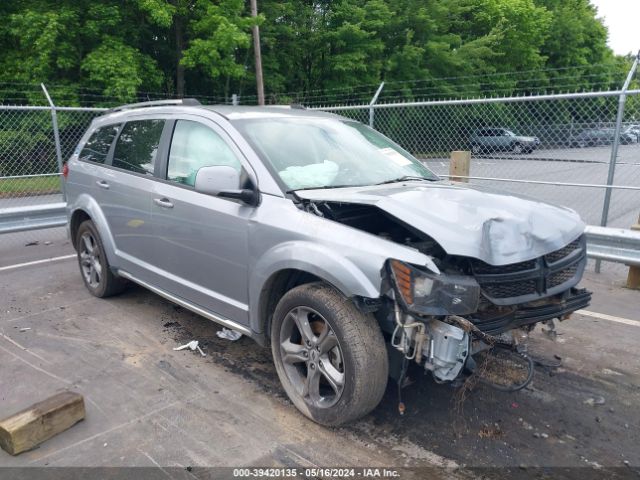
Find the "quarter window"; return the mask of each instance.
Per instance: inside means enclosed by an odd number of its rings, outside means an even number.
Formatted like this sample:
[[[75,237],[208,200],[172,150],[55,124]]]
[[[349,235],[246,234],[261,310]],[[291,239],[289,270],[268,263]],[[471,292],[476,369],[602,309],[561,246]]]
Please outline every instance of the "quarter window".
[[[196,174],[200,168],[207,166],[231,166],[240,171],[241,165],[238,159],[222,137],[208,127],[200,123],[186,120],[177,120],[174,131],[170,151],[168,163],[167,179],[185,185],[194,186]]]
[[[81,160],[99,163],[105,163],[110,147],[119,129],[119,125],[110,125],[96,129],[84,146],[79,156]]]
[[[142,120],[140,121],[132,121],[126,123],[116,143],[112,165],[116,167],[138,173],[153,175],[158,148],[164,124],[164,120]]]

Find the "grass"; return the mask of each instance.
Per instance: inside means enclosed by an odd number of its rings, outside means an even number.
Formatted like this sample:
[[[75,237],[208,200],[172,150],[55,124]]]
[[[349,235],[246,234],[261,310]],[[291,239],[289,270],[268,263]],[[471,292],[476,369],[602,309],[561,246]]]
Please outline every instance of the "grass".
[[[20,178],[0,179],[0,197],[14,197],[56,193],[60,191],[60,176],[41,176]]]

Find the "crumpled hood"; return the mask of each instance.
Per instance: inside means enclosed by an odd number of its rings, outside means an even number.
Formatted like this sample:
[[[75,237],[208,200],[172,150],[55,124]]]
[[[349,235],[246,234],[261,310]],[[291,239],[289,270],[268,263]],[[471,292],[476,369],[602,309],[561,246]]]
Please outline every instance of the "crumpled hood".
[[[572,210],[509,194],[499,193],[483,187],[454,184],[447,182],[425,182],[408,182],[376,186],[296,191],[296,195],[304,199],[318,201],[330,201],[373,205],[405,223],[423,232],[435,240],[449,254],[476,258],[493,265],[504,265],[532,259],[559,249],[579,237],[584,231],[585,226],[576,212]]]

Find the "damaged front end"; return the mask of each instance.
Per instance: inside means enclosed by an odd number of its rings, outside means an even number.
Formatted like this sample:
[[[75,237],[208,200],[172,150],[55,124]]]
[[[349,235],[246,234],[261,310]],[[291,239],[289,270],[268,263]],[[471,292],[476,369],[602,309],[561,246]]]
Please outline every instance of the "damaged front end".
[[[401,385],[409,362],[415,362],[431,373],[437,382],[456,382],[479,370],[478,365],[486,364],[483,358],[487,352],[502,352],[494,357],[514,364],[513,356],[520,357],[519,363],[526,368],[521,381],[514,381],[509,388],[503,388],[494,380],[485,382],[504,390],[518,390],[531,382],[533,363],[526,354],[526,340],[529,332],[540,322],[551,324],[555,319],[566,320],[571,313],[588,305],[592,294],[576,287],[582,276],[586,263],[586,240],[577,227],[567,225],[564,239],[555,241],[555,250],[544,249],[542,240],[531,249],[544,254],[528,260],[525,252],[516,252],[513,263],[495,265],[486,261],[491,255],[478,247],[476,256],[464,254],[473,250],[469,245],[461,245],[462,237],[454,237],[460,252],[455,252],[450,245],[429,235],[426,230],[394,215],[387,209],[368,203],[372,195],[369,191],[366,198],[360,197],[345,202],[329,200],[319,193],[314,194],[319,198],[303,200],[300,206],[308,212],[416,250],[428,257],[429,262],[422,266],[391,259],[387,260],[382,273],[382,298],[362,307],[373,311],[389,341],[390,373]],[[507,224],[491,216],[484,225]],[[524,228],[514,220],[514,230]],[[575,229],[580,235],[567,238]],[[469,242],[475,241],[470,233]]]
[[[526,369],[521,379],[506,387],[502,377],[484,382],[503,390],[514,391],[525,387],[533,378],[533,363],[526,354],[526,340],[529,332],[540,322],[551,323],[556,319],[565,320],[571,313],[588,305],[592,293],[575,287],[582,275],[586,262],[586,243],[583,235],[561,249],[534,260],[501,266],[492,266],[474,259],[450,257],[436,260],[440,273],[435,273],[420,267],[393,260],[387,261],[386,272],[389,282],[388,298],[393,307],[393,330],[391,334],[391,346],[404,357],[401,362],[396,362],[396,378],[402,383],[407,361],[414,361],[430,372],[438,383],[456,381],[478,370],[479,358],[496,349],[504,351],[493,360],[513,363],[513,356],[521,356]]]

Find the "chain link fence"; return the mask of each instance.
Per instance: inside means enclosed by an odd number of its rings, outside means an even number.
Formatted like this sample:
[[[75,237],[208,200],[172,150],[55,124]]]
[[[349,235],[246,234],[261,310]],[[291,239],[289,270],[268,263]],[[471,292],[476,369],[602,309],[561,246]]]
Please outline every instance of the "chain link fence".
[[[0,217],[7,229],[17,228],[13,219],[19,218],[18,213],[24,210],[25,219],[32,218],[34,226],[42,225],[38,207],[48,208],[64,203],[60,167],[62,161],[70,156],[93,118],[101,113],[104,109],[72,108],[55,108],[44,106],[12,106],[0,105]],[[47,229],[46,233],[31,230],[7,233],[1,237],[1,246],[9,248],[34,245],[41,243],[58,245],[67,241],[64,227]],[[59,157],[56,144],[59,139]],[[56,119],[54,130],[54,115]]]
[[[640,90],[631,90],[538,96],[394,103],[315,107],[369,124],[394,140],[420,159],[437,174],[447,178],[450,153],[455,150],[469,150],[473,153],[469,182],[488,188],[523,195],[575,209],[588,224],[599,225],[605,220],[606,225],[627,228],[636,222],[640,211]],[[34,106],[0,106],[0,214],[4,209],[63,202],[58,165],[70,156],[92,119],[101,114],[105,109]],[[54,130],[54,112],[58,130],[60,158],[58,158]],[[33,236],[33,232],[24,232],[18,241],[28,242]],[[611,191],[610,206],[605,205],[606,190]]]

